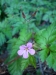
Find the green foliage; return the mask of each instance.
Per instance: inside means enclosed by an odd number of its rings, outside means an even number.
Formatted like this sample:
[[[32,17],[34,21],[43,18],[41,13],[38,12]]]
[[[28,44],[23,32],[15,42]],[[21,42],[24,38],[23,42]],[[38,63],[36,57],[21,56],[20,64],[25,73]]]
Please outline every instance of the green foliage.
[[[41,45],[39,46],[44,49],[44,47],[45,49],[47,45],[52,43],[52,42],[56,40],[56,34],[55,36],[56,32],[56,26],[54,22],[53,24],[52,24],[48,27],[39,31],[37,34],[38,37],[36,37],[37,43]]]
[[[46,59],[48,66],[49,64],[49,67],[54,69],[56,72],[56,64],[55,66],[56,60],[55,61],[56,55],[56,47],[55,42],[53,42],[50,47],[51,53],[50,51],[50,55],[47,57],[47,61]]]
[[[15,61],[8,66],[10,68],[8,68],[10,72],[12,75],[17,75],[15,74],[20,75],[21,75],[22,72],[21,69],[22,58],[17,58],[19,59]]]
[[[34,62],[32,62],[32,61],[35,61],[35,59],[29,57],[28,59],[23,59],[24,58],[18,57],[18,60],[15,61],[11,63],[8,67],[9,67],[9,70],[12,75],[18,74],[18,75],[21,75],[23,73],[24,69],[26,69],[28,67],[28,65],[32,63],[33,66],[36,67],[36,65],[34,64]],[[30,58],[30,59],[29,58]],[[30,60],[31,59],[31,60]],[[31,61],[31,62],[30,62]]]
[[[28,42],[28,41],[31,37],[31,33],[27,30],[26,29],[22,29],[20,33],[20,34],[19,38],[15,39],[17,40],[13,39],[10,41],[8,42],[11,43],[12,46],[11,51],[12,49],[10,57],[14,56],[16,54],[17,56],[17,50],[19,49],[20,45],[24,44],[24,43]],[[15,40],[15,41],[14,42],[14,40]]]
[[[45,17],[44,15],[43,20],[48,21],[49,20],[52,24],[55,20],[56,22],[55,14],[56,16],[56,11],[55,10],[51,12],[51,11],[46,12]]]
[[[10,42],[12,46],[11,49],[12,50],[10,56],[10,60],[8,61],[10,61],[12,57],[13,59],[16,55],[17,57],[17,52],[20,46],[21,45],[27,42],[31,37],[31,33],[29,32],[24,28],[23,28],[20,33],[20,34],[19,38],[15,39],[15,38],[9,41],[9,44]],[[20,73],[24,71],[24,70],[29,64],[29,60],[27,59],[21,59],[21,61],[19,60],[14,61],[16,62],[16,64],[12,64],[11,67],[16,66],[18,67],[14,67],[15,69],[14,71],[14,68],[11,72],[10,65],[9,66],[9,71],[10,71],[12,75],[16,74],[21,75],[19,73],[20,71]],[[18,62],[18,66],[17,64]],[[19,58],[20,60],[20,57]],[[21,65],[21,66],[20,67],[20,65]],[[20,69],[20,70],[19,71],[19,69]]]
[[[35,57],[30,55],[29,60],[30,64],[35,68],[36,68],[36,61]]]
[[[6,22],[0,22],[0,46],[1,46],[5,43],[7,39],[11,39],[12,38],[12,34],[10,26],[8,26],[7,27]]]
[[[48,49],[45,49],[41,51],[40,52],[39,54],[42,61],[43,63],[45,61],[48,56],[49,52]]]
[[[48,0],[50,1],[46,0],[0,0],[0,18],[1,16],[0,21],[0,50],[2,50],[1,46],[2,47],[6,42],[7,44],[6,50],[10,51],[9,52],[8,61],[9,62],[16,57],[17,57],[17,51],[18,51],[20,46],[24,44],[25,44],[30,41],[31,42],[33,43],[34,42],[36,46],[35,45],[36,53],[38,49],[42,50],[39,52],[40,58],[43,61],[41,62],[45,62],[46,60],[47,65],[51,68],[53,68],[56,72],[56,59],[55,61],[56,55],[56,23],[55,25],[56,21],[56,4],[55,0]],[[19,58],[8,65],[9,73],[10,71],[11,75],[22,75],[23,71],[29,66],[27,65],[31,65],[35,67],[36,69],[36,61],[35,56],[32,56],[30,54],[28,59],[24,59],[21,57],[19,57]]]
[[[56,26],[54,22],[53,24],[52,24],[48,27],[39,31],[38,35],[37,33],[38,38],[37,36],[37,41],[36,41],[39,45],[42,50],[39,52],[40,57],[42,61],[42,62],[47,61],[47,63],[49,66],[50,67],[54,69],[55,71],[56,69],[56,67],[54,65],[56,62],[55,60],[56,56],[55,57],[56,53],[56,41],[55,43],[56,39]],[[55,55],[54,56],[54,54],[55,54]]]
[[[1,46],[5,43],[3,42],[7,42],[6,41],[4,34],[0,33],[0,46]]]

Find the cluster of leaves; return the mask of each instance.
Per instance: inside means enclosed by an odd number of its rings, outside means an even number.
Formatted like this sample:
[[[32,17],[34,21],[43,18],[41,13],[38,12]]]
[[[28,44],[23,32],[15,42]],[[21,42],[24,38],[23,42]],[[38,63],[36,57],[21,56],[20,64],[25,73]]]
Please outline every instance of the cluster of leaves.
[[[0,22],[0,54],[4,49],[1,47],[5,44],[3,43],[7,43],[7,40],[10,40],[12,37],[12,33],[11,32],[12,30],[10,26],[8,24],[7,26],[5,22],[7,21],[2,21],[4,22]]]
[[[8,52],[9,50],[9,54],[8,61],[9,61],[13,60],[16,56],[17,58],[17,52],[20,46],[27,43],[28,41],[33,42],[33,41],[35,42],[37,46],[36,51],[36,53],[39,48],[42,50],[39,53],[40,58],[42,61],[42,62],[46,61],[47,65],[49,65],[49,67],[54,69],[56,72],[56,59],[55,61],[56,55],[55,57],[56,53],[56,44],[55,46],[56,42],[56,27],[55,23],[56,19],[55,15],[56,17],[56,13],[55,6],[56,8],[55,2],[56,4],[55,0],[54,1],[50,0],[49,1],[45,0],[1,0],[0,3],[0,18],[1,16],[0,21],[0,49],[1,51],[1,46],[4,46],[2,45],[6,43],[8,44],[7,47]],[[36,60],[35,56],[29,56],[29,58],[27,59],[23,59],[22,57],[18,57],[18,60],[16,60],[8,65],[8,69],[12,75],[21,75],[22,73],[28,65],[33,65],[36,69]],[[49,24],[50,26],[48,26]],[[51,25],[50,24],[51,22]],[[44,26],[41,26],[42,25]]]
[[[48,27],[48,28],[40,30],[39,33],[37,33],[36,37],[35,35],[35,40],[37,40],[36,43],[40,45],[38,46],[42,49],[41,50],[39,53],[40,57],[43,63],[45,60],[46,62],[49,66],[49,67],[54,69],[56,72],[56,64],[55,66],[56,60],[55,61],[56,56],[55,53],[56,55],[56,44],[55,46],[56,40],[56,27],[55,23],[51,25]],[[37,38],[37,36],[38,36],[38,37]]]

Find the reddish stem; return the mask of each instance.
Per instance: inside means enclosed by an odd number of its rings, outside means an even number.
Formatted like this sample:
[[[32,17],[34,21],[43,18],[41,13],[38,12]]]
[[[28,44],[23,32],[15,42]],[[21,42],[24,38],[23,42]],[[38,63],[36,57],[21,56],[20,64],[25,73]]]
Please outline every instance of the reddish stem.
[[[18,56],[16,57],[6,64],[8,65],[12,63],[20,57]]]

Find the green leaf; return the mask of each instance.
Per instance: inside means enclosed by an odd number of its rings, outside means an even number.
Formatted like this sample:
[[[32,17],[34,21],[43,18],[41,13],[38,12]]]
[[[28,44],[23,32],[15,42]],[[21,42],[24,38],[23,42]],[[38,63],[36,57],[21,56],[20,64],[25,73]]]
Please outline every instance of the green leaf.
[[[26,29],[24,29],[26,28],[22,29],[20,33],[20,38],[19,36],[20,40],[27,42],[25,41],[28,41],[31,37],[32,33]]]
[[[21,67],[21,63],[22,59],[20,58],[19,58],[13,62],[9,64],[8,69],[11,75],[22,75]]]
[[[52,53],[49,53],[51,54],[47,57],[46,61],[48,66],[51,68],[53,67],[54,61]]]
[[[41,51],[40,50],[39,54],[42,62],[44,62],[46,59],[48,55],[49,51],[48,49],[45,49]]]
[[[53,44],[52,42],[49,48],[50,52],[50,53],[46,60],[47,64],[49,67],[54,69],[55,72],[56,70],[56,63],[55,65],[56,61],[55,58],[56,60],[56,42],[54,40]]]
[[[56,57],[56,52],[54,53],[55,52],[50,52],[50,54],[47,58],[46,60],[47,64],[49,67],[54,69],[55,72],[56,70],[56,59],[55,61]]]
[[[53,68],[55,72],[56,70],[56,60],[54,58],[54,63],[52,68]]]
[[[23,71],[28,67],[29,63],[29,59],[27,58],[28,59],[24,59],[20,57],[18,57],[18,59],[9,64],[8,68],[9,72],[13,75],[22,75]]]
[[[9,39],[13,38],[12,37],[12,31],[10,27],[9,26],[3,29],[3,31],[4,35]]]
[[[6,41],[5,36],[1,31],[0,33],[0,46],[2,46]]]
[[[30,55],[29,57],[29,61],[31,65],[35,68],[36,68],[36,58],[35,57]]]
[[[14,43],[13,44],[11,49],[12,49],[10,56],[11,58],[17,55],[17,51],[18,51],[20,46],[25,43],[20,40],[18,40]]]
[[[52,24],[46,28],[41,30],[38,31],[40,32],[38,32],[36,37],[35,37],[37,41],[37,42],[40,46],[42,49],[46,48],[46,45],[50,44],[54,41],[56,40],[56,26],[54,22],[53,24]]]
[[[54,43],[51,43],[50,49],[52,52],[56,52],[56,42],[52,42]]]
[[[17,51],[18,51],[20,46],[26,43],[30,40],[31,36],[31,32],[27,32],[27,30],[25,28],[21,30],[19,38],[18,37],[16,41],[12,43],[13,42],[10,42],[12,46],[11,51],[12,49],[10,57],[12,57],[16,55],[17,55]]]
[[[13,28],[12,35],[15,35],[17,32],[19,35],[19,27],[17,26]]]
[[[23,57],[21,64],[21,69],[22,71],[28,67],[29,63],[29,58],[25,59]]]

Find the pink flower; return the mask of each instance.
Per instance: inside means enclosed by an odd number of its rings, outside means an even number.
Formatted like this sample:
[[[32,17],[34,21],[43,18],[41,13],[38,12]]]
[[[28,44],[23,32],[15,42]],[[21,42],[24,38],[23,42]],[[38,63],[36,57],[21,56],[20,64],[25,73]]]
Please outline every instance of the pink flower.
[[[21,56],[22,54],[23,56],[23,58],[28,58],[29,54],[34,55],[35,54],[35,50],[31,47],[33,46],[31,42],[28,42],[27,45],[24,45],[20,46],[20,51],[19,49],[17,53],[19,53],[17,54]]]

